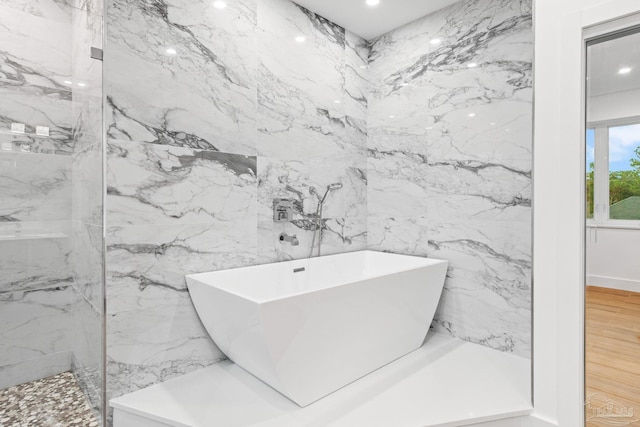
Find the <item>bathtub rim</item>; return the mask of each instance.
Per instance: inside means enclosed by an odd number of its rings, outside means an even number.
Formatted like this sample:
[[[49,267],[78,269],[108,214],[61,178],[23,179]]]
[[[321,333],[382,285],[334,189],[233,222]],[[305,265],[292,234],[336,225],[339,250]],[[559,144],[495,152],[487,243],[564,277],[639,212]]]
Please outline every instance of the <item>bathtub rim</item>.
[[[209,287],[214,289],[257,304],[265,304],[302,296],[340,287],[399,274],[423,268],[440,266],[444,264],[448,268],[448,261],[440,259],[370,250],[358,251],[328,255],[312,258],[267,263],[221,270],[190,274],[184,275],[190,293],[193,286]],[[383,273],[363,275],[354,280],[346,281],[338,281],[327,286],[308,289],[299,292],[286,294],[273,297],[260,298],[247,292],[239,292],[233,289],[236,284],[225,285],[215,284],[201,278],[218,273],[260,268],[269,265],[277,265],[284,270],[288,265],[293,273],[294,268],[304,267],[307,263],[322,259],[341,257],[355,254],[375,254],[379,256],[410,258],[419,263],[410,267],[393,267]]]

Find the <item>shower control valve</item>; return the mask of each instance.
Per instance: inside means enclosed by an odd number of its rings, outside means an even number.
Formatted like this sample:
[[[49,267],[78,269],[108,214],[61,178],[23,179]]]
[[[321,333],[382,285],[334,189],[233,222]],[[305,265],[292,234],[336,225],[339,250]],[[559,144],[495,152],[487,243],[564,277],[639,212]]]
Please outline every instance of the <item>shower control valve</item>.
[[[295,209],[295,204],[294,200],[290,199],[282,199],[278,198],[273,200],[273,216],[274,222],[290,222],[293,220],[293,216]]]

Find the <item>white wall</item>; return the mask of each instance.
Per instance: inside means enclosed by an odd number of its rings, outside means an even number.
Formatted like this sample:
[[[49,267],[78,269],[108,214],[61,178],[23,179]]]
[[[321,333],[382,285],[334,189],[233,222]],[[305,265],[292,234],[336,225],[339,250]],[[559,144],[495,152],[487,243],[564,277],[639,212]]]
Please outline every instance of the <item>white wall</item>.
[[[640,230],[634,229],[591,227],[587,229],[587,261],[586,265],[587,277],[586,285],[605,287],[640,292],[640,264],[637,250],[640,246]]]
[[[589,98],[588,121],[593,122],[639,116],[640,116],[640,104],[637,99],[640,99],[640,90],[634,90],[632,91],[620,92],[612,94],[591,97]]]
[[[598,286],[635,291],[640,291],[640,263],[638,263],[637,254],[631,248],[640,248],[640,230],[632,229],[595,227],[588,229],[586,242],[587,252],[586,264],[587,278],[586,285]],[[588,109],[587,122],[594,122],[608,121],[640,116],[640,104],[638,100],[640,96],[640,90],[634,90],[592,97],[588,101]],[[608,182],[608,173],[605,167],[604,174],[601,178]],[[599,181],[598,172],[595,180]],[[608,149],[605,144],[604,151]]]
[[[640,9],[640,4],[634,0],[535,0],[535,94],[534,193],[534,393],[535,415],[564,427],[583,427],[583,312],[584,284],[583,238],[584,234],[582,200],[583,189],[582,170],[584,159],[582,136],[582,28],[627,15]]]

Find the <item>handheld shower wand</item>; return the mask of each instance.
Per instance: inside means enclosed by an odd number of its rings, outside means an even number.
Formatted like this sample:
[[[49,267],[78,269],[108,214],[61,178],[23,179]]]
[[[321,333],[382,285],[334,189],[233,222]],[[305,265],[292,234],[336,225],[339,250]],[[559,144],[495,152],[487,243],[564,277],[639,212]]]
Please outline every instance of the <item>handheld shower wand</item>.
[[[316,225],[311,245],[309,258],[313,257],[313,253],[317,234],[319,234],[318,243],[318,256],[322,255],[321,254],[321,247],[323,232],[323,210],[324,204],[328,195],[333,191],[339,190],[343,187],[343,183],[334,183],[327,186],[326,190],[323,196],[321,198],[315,187],[310,187],[309,192],[317,197],[319,202],[316,212]]]

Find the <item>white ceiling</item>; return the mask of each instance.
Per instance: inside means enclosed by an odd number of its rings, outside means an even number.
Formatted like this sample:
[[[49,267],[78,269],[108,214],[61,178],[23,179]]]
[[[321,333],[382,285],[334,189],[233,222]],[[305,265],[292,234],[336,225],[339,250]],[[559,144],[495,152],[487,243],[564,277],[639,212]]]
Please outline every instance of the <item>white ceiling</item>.
[[[598,96],[640,89],[640,32],[631,35],[596,44],[589,47],[588,52],[588,84],[590,96]],[[632,71],[627,74],[619,74],[618,71],[623,67],[630,67]]]
[[[377,6],[373,7],[368,6],[365,0],[293,0],[298,4],[324,17],[367,40],[372,39],[458,1],[460,0],[381,0]]]

